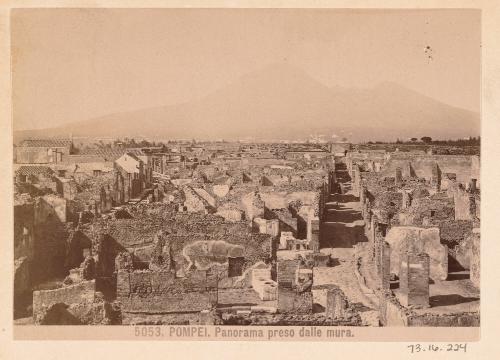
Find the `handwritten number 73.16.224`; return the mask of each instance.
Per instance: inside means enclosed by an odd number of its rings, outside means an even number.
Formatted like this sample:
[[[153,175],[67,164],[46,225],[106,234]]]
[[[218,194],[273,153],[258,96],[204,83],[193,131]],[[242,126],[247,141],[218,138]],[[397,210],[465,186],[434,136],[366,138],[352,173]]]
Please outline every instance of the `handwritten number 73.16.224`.
[[[438,345],[434,344],[416,344],[408,345],[407,347],[410,353],[431,352],[467,352],[467,344],[463,343],[464,344],[442,344]]]

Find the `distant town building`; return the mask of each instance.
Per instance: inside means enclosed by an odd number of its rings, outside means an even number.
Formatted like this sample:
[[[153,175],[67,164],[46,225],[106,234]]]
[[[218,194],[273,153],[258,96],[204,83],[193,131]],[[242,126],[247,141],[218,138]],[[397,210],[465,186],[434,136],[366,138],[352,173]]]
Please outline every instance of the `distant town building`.
[[[29,139],[23,141],[16,149],[16,162],[22,164],[48,164],[59,163],[62,161],[63,155],[70,155],[73,151],[73,143],[71,139]]]
[[[131,152],[129,152],[114,161],[115,177],[115,182],[116,200],[118,204],[126,202],[133,198],[140,196],[143,190],[150,186],[152,177],[152,169],[147,162],[141,160],[138,156]]]

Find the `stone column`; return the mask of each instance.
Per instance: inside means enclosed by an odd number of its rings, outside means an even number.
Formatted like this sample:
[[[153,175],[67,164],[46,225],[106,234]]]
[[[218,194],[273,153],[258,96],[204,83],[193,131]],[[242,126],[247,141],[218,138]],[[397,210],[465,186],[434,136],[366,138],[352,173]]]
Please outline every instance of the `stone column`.
[[[401,187],[402,185],[402,178],[403,180],[402,173],[402,169],[399,167],[397,167],[395,171],[395,186],[397,187]]]
[[[372,215],[371,220],[371,227],[370,225],[371,232],[370,241],[371,241],[373,246],[375,246],[375,242],[376,234],[378,227],[378,220],[376,215]]]
[[[381,270],[380,283],[380,288],[383,290],[390,290],[390,255],[391,251],[389,243],[384,241],[381,245],[381,249],[380,254],[381,254],[380,261]]]
[[[432,168],[431,185],[436,191],[440,191],[441,185],[441,175],[439,167],[437,163],[435,163]]]
[[[347,308],[347,302],[346,298],[344,294],[340,288],[327,289],[326,300],[326,307],[325,312],[325,316],[333,319],[338,318],[342,318],[345,316]]]
[[[279,288],[286,288],[291,289],[295,284],[295,276],[296,272],[299,267],[299,264],[298,260],[279,260],[277,264],[277,282]]]
[[[404,173],[407,174],[408,177],[414,177],[413,170],[411,164],[411,162],[409,161],[407,162],[406,162],[405,166]]]
[[[411,205],[411,194],[408,192],[403,190],[402,195],[402,208],[405,209],[410,207]]]
[[[105,193],[105,200],[106,204],[105,205],[106,211],[110,211],[111,210],[113,205],[112,200],[111,192],[109,188],[108,188]]]
[[[368,198],[364,201],[366,202],[366,207],[365,222],[367,225],[367,229],[371,229],[371,221],[372,217],[371,208],[371,204]]]
[[[360,198],[359,200],[362,206],[364,204],[367,196],[367,191],[365,186],[361,185],[360,188]]]
[[[307,228],[307,237],[309,245],[309,248],[315,252],[319,252],[320,244],[320,222],[319,218],[310,216],[308,217]]]

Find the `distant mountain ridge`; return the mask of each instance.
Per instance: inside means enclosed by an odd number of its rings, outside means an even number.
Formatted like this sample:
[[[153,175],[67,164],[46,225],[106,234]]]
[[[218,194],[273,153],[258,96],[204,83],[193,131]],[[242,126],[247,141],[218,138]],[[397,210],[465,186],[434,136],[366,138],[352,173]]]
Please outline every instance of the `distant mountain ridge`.
[[[479,114],[445,104],[397,84],[387,82],[370,89],[328,87],[294,66],[283,64],[273,64],[258,71],[244,75],[232,83],[200,99],[181,104],[116,113],[48,129],[15,131],[14,138],[20,139],[30,137],[66,137],[71,133],[75,136],[102,137],[126,137],[143,136],[155,139],[179,138],[216,139],[238,139],[249,137],[260,139],[305,139],[310,134],[340,135],[345,134],[351,141],[368,140],[393,140],[400,138],[430,136],[436,139],[460,138],[467,136],[478,136],[480,132]]]

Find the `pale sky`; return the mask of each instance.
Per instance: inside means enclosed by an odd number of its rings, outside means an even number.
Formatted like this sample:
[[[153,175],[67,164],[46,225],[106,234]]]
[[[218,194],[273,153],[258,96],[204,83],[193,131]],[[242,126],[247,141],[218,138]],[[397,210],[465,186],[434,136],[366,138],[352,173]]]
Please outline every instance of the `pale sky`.
[[[225,86],[245,74],[274,63],[289,62],[328,86],[371,87],[385,81],[394,82],[451,105],[478,112],[480,101],[480,12],[473,10],[408,10],[386,11],[371,10],[357,11],[347,10],[205,9],[24,9],[12,11],[12,61],[13,71],[14,129],[19,130],[51,127],[113,113],[192,101]]]

